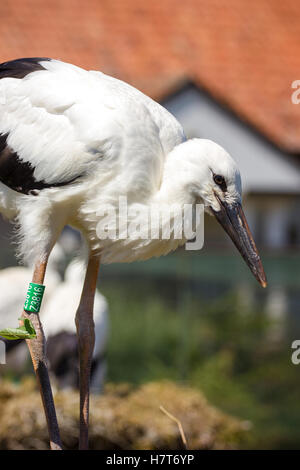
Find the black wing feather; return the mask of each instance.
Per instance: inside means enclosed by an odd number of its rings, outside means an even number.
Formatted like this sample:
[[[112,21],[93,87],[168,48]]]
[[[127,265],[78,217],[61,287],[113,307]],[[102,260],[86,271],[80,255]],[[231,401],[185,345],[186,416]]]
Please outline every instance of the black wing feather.
[[[44,180],[38,181],[34,178],[34,167],[29,162],[25,162],[20,159],[17,153],[12,150],[7,144],[7,140],[8,134],[0,134],[0,181],[7,186],[16,191],[25,194],[37,195],[40,190],[53,187],[60,187],[73,182],[80,177],[78,176],[69,181],[57,183],[46,183]]]
[[[24,162],[7,144],[7,139],[9,134],[0,134],[0,181],[7,186],[16,191],[25,194],[37,195],[38,191],[47,188],[63,186],[73,182],[77,177],[69,181],[49,184],[44,181],[37,181],[34,177],[34,172],[35,168],[28,162]],[[0,79],[8,77],[22,79],[30,73],[41,70],[45,70],[43,66],[38,62],[52,60],[48,58],[24,58],[7,62],[0,64]]]
[[[45,61],[49,61],[52,59],[46,58],[23,58],[19,59],[6,62],[0,64],[0,79],[9,77],[12,78],[17,78],[22,79],[30,73],[40,70],[45,70],[43,66],[38,62]]]

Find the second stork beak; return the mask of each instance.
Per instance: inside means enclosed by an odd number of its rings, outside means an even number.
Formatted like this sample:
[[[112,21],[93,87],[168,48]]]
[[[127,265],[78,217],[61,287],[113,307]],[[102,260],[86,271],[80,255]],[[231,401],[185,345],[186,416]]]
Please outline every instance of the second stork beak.
[[[219,212],[211,209],[213,213],[218,221],[228,234],[237,248],[240,252],[251,271],[262,287],[267,287],[267,282],[265,272],[253,238],[251,233],[244,213],[241,204],[237,203],[230,205],[218,199],[221,208]]]

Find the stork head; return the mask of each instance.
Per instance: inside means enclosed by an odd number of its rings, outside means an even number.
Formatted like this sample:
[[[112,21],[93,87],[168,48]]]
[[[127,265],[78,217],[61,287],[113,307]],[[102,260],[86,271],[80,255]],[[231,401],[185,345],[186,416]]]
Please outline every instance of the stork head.
[[[229,154],[219,145],[209,140],[203,139],[192,139],[180,145],[184,147],[185,173],[187,177],[185,181],[190,180],[185,189],[191,192],[196,201],[204,203],[205,211],[214,216],[228,234],[239,251],[255,277],[262,286],[266,288],[267,282],[262,263],[242,208],[241,199],[242,190],[240,173],[235,162]]]

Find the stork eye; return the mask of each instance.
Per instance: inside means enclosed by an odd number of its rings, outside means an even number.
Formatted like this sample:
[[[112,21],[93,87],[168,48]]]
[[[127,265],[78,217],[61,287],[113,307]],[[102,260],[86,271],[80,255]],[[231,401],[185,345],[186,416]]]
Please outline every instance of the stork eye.
[[[214,175],[213,178],[215,183],[219,186],[224,186],[225,184],[225,180],[223,176],[219,175]]]

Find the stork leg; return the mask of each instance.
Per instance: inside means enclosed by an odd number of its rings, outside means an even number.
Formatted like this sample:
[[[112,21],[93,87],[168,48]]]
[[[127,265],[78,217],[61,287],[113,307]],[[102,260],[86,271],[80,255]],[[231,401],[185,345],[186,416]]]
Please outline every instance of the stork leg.
[[[95,339],[93,315],[94,299],[100,262],[99,258],[90,256],[88,263],[84,284],[80,302],[76,315],[76,323],[78,340],[80,372],[80,426],[79,449],[84,450],[88,449],[89,404],[89,398],[90,376],[92,359]]]
[[[27,341],[28,346],[36,375],[46,417],[50,441],[50,446],[52,450],[62,450],[62,446],[59,431],[56,414],[47,366],[45,347],[45,338],[39,315],[34,313],[23,311],[22,318],[28,318],[32,323],[36,332],[36,338]],[[36,263],[33,276],[32,282],[42,284],[44,280],[48,257],[42,261]]]

